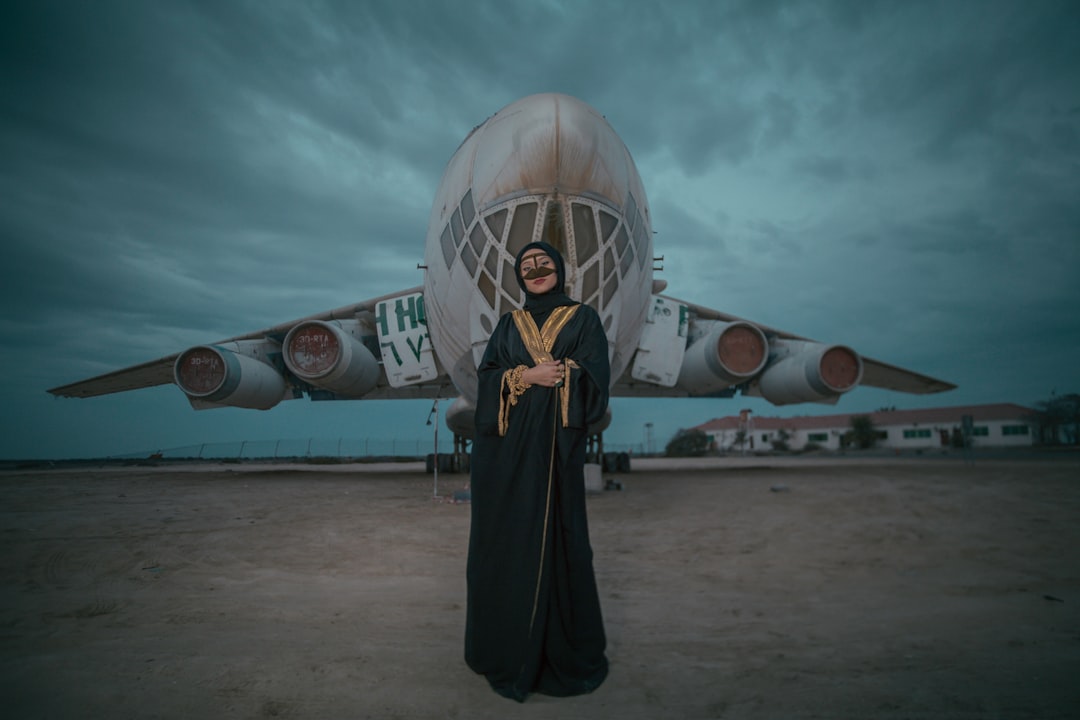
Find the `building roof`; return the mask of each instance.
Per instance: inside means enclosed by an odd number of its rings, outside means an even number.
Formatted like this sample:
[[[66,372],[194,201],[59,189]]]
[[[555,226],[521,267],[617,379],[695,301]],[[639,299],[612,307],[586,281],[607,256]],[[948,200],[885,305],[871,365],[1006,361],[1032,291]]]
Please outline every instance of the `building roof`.
[[[1032,409],[1009,403],[961,406],[908,410],[885,410],[866,413],[856,413],[792,417],[786,418],[752,415],[753,430],[807,430],[848,427],[852,417],[868,416],[876,427],[897,426],[936,425],[960,426],[963,415],[971,415],[975,422],[1002,420],[1026,421],[1034,413]],[[694,428],[707,433],[740,429],[740,416],[728,416],[711,420]]]

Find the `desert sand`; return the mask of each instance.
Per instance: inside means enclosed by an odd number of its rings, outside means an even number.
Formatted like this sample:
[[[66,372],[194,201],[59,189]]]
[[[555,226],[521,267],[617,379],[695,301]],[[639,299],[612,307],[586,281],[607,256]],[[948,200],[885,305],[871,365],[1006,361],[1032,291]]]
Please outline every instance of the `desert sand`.
[[[620,479],[624,490],[589,496],[590,527],[609,643],[610,677],[593,695],[564,700],[535,696],[522,706],[497,696],[462,661],[468,505],[434,501],[432,479],[411,466],[131,468],[0,472],[0,546],[2,558],[0,706],[5,718],[1072,718],[1080,715],[1080,458],[1034,456],[1017,459],[900,458],[746,459],[671,464],[644,460]],[[443,474],[440,495],[462,486],[464,476]]]

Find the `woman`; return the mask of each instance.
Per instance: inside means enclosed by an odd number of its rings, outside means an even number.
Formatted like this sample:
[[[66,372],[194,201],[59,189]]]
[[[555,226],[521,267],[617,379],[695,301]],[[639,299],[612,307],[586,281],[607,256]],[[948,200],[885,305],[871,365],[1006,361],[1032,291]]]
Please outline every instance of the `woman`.
[[[602,419],[607,405],[610,372],[606,337],[596,311],[564,295],[565,269],[562,257],[554,247],[541,242],[528,244],[517,256],[517,281],[526,294],[524,309],[503,315],[492,335],[478,370],[479,390],[472,460],[472,516],[467,574],[468,594],[465,659],[473,671],[485,675],[495,692],[521,702],[532,692],[561,696],[592,692],[606,677],[605,638],[588,537],[583,476],[588,425]]]

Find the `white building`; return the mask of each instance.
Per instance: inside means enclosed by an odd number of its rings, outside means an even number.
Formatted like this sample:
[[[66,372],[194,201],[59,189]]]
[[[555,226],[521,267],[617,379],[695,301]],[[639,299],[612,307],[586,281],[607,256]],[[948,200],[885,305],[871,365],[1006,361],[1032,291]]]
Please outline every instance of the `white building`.
[[[815,447],[834,450],[844,448],[852,417],[868,416],[878,434],[877,447],[901,449],[920,449],[956,446],[962,440],[965,415],[970,418],[970,439],[973,447],[1002,447],[1031,446],[1036,442],[1037,430],[1033,410],[1014,404],[991,404],[914,410],[892,410],[872,412],[784,418],[751,415],[747,412],[734,416],[714,419],[695,428],[703,431],[709,436],[715,450],[724,451],[744,449],[740,439],[748,450],[772,450],[775,443],[785,443],[790,450],[800,450]]]

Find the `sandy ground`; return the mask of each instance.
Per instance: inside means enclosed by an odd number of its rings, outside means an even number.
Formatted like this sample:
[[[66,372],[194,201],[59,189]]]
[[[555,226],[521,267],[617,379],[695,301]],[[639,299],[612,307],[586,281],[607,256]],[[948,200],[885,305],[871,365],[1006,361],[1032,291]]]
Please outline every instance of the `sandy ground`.
[[[433,502],[432,478],[406,468],[333,468],[334,473],[284,468],[208,468],[200,472],[139,468],[1,473],[0,707],[5,718],[1059,718],[1080,717],[1080,458],[1044,460],[840,459],[731,461],[670,469],[655,461],[619,477],[625,490],[591,496],[589,510],[596,566],[609,639],[610,679],[591,696],[569,699],[533,698],[521,706],[494,695],[462,662],[464,572],[470,506]],[[441,491],[461,486],[463,477],[442,475]]]

